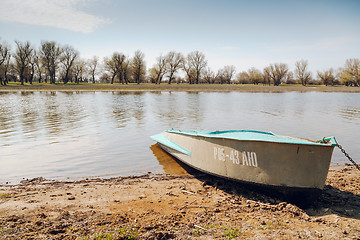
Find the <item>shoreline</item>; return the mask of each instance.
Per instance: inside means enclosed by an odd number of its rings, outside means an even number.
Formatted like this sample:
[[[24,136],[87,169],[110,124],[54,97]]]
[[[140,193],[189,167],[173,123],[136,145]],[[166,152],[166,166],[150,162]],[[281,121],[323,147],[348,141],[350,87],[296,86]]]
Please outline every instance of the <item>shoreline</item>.
[[[337,92],[360,93],[360,87],[334,86],[312,85],[308,86],[294,85],[283,85],[277,86],[242,84],[223,84],[225,85],[217,84],[173,84],[169,85],[164,83],[159,85],[151,84],[130,84],[126,85],[120,84],[97,84],[83,83],[78,85],[76,84],[51,84],[35,83],[32,85],[21,85],[17,83],[11,83],[6,86],[0,86],[0,92],[37,91],[102,91],[106,92],[117,91],[176,91],[203,92],[229,92],[233,91],[248,92],[286,92],[290,91],[303,92],[309,92],[313,91],[324,92]]]
[[[51,239],[112,239],[166,239],[170,238],[185,239],[201,238],[210,239],[254,238],[271,239],[313,238],[334,239],[358,239],[360,235],[360,182],[358,170],[352,165],[330,167],[325,187],[318,199],[310,207],[301,207],[280,198],[269,196],[246,186],[198,172],[193,174],[149,174],[138,176],[87,179],[72,181],[60,181],[37,178],[23,182],[17,185],[0,187],[0,239],[42,238]]]
[[[0,189],[8,187],[15,187],[20,185],[24,182],[31,181],[37,181],[38,179],[42,179],[42,181],[65,182],[74,182],[86,180],[100,179],[107,180],[105,179],[122,178],[134,178],[141,177],[148,174],[143,173],[126,175],[120,175],[113,173],[115,174],[93,175],[85,176],[63,177],[55,177],[51,178],[41,176],[29,178],[22,177],[21,180],[16,181],[12,181],[4,180],[2,183],[0,180]],[[197,172],[199,170],[190,169],[192,168],[182,163],[176,162],[176,167],[169,167],[172,169],[166,169],[168,170],[160,174],[159,172],[155,173],[150,172],[151,174],[160,175],[192,175],[188,173],[193,171]],[[348,163],[343,164],[334,164],[329,166],[329,171],[338,170],[342,169],[342,168],[350,166],[350,167],[355,165]],[[182,164],[180,167],[178,164]],[[359,165],[360,163],[356,163]]]

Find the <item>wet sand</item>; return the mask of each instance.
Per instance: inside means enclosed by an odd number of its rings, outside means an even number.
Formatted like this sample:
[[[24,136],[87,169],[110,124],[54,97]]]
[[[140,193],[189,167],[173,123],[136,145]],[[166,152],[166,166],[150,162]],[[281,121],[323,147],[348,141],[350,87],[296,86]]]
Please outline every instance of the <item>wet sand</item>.
[[[354,166],[337,166],[330,169],[325,187],[320,196],[310,206],[300,207],[279,197],[267,195],[246,185],[214,177],[195,171],[189,172],[176,168],[173,174],[149,174],[141,176],[110,178],[112,179],[89,179],[73,181],[58,181],[39,178],[24,181],[17,185],[10,186],[4,185],[0,186],[0,239],[173,239],[230,239],[234,238],[255,239],[296,239],[300,238],[311,239],[360,239],[360,183],[359,172]],[[171,170],[172,166],[168,163],[167,168]]]

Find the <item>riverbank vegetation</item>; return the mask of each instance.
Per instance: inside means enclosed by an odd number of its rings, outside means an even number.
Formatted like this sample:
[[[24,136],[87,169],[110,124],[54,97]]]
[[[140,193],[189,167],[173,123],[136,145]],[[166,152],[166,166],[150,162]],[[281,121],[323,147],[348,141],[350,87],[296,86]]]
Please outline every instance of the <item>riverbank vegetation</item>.
[[[278,86],[282,85],[291,86],[316,86],[320,85],[331,86],[342,85],[360,87],[360,60],[356,58],[347,59],[343,66],[336,69],[331,68],[323,71],[311,72],[307,60],[300,60],[294,63],[295,70],[291,71],[286,63],[271,63],[263,69],[251,68],[246,71],[237,72],[235,66],[227,65],[215,71],[208,66],[208,62],[203,52],[193,51],[186,55],[180,52],[172,51],[158,57],[155,64],[151,68],[146,68],[145,54],[139,50],[131,57],[115,51],[111,56],[101,59],[95,55],[90,59],[81,58],[78,50],[68,45],[61,45],[54,41],[42,41],[39,47],[36,47],[28,41],[24,42],[16,41],[13,48],[9,43],[2,41],[0,45],[0,83],[3,87],[9,85],[6,89],[21,89],[19,85],[27,85],[25,89],[34,89],[38,88],[49,89],[61,88],[47,85],[71,85],[75,89],[79,88],[96,89],[111,89],[120,87],[104,86],[118,84],[132,86],[124,88],[140,88],[161,89],[165,87],[154,87],[149,85],[159,85],[163,83],[171,84],[176,83],[183,88],[188,88],[188,85],[232,85],[224,87],[214,87],[218,89],[227,88],[235,88],[234,85],[259,85]],[[145,85],[144,87],[135,87],[134,84]],[[88,83],[96,84],[89,88]],[[82,87],[74,87],[82,83]],[[211,87],[199,87],[203,88],[213,88]]]
[[[360,93],[360,87],[350,87],[343,85],[328,86],[322,85],[311,85],[303,86],[300,84],[282,84],[279,86],[267,85],[257,84],[259,85],[247,84],[190,84],[186,83],[170,84],[161,84],[143,83],[139,84],[133,83],[124,84],[118,83],[111,84],[107,83],[88,83],[82,82],[78,83],[66,83],[68,84],[58,83],[53,84],[33,82],[33,84],[27,84],[23,85],[19,82],[8,82],[7,86],[0,86],[0,92],[19,91],[182,91],[201,92],[212,91],[210,92],[218,91],[222,92],[227,91],[261,92],[277,92],[298,91],[303,92],[310,91],[333,92],[347,92]]]

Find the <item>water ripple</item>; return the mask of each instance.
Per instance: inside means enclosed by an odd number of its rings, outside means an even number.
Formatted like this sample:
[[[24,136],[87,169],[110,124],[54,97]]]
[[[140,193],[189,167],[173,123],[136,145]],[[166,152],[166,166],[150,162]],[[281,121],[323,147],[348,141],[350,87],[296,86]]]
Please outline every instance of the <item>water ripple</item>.
[[[83,177],[84,176],[141,174],[150,171],[161,172],[164,164],[153,155],[153,149],[149,148],[154,142],[148,137],[169,128],[189,130],[201,129],[206,130],[250,129],[276,132],[274,133],[314,139],[332,135],[336,136],[354,159],[360,159],[357,143],[358,132],[360,132],[360,94],[310,92],[312,93],[251,93],[235,92],[225,93],[199,92],[195,93],[179,92],[141,92],[137,93],[125,92],[20,92],[16,93],[0,93],[0,181],[17,181],[23,177],[28,178],[41,176],[49,178]],[[334,151],[333,163],[343,163],[343,157],[340,152]]]

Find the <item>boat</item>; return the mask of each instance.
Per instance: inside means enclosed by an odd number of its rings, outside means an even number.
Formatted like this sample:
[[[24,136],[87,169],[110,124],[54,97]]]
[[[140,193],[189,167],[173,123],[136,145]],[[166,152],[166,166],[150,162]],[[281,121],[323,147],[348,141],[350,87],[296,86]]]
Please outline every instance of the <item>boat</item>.
[[[184,163],[198,170],[212,175],[237,181],[259,185],[296,190],[319,190],[323,189],[329,168],[334,147],[338,145],[336,141],[335,137],[326,137],[316,141],[300,138],[277,135],[271,132],[267,132],[251,130],[209,131],[185,131],[170,129],[150,137],[157,142],[160,147],[174,157]]]

